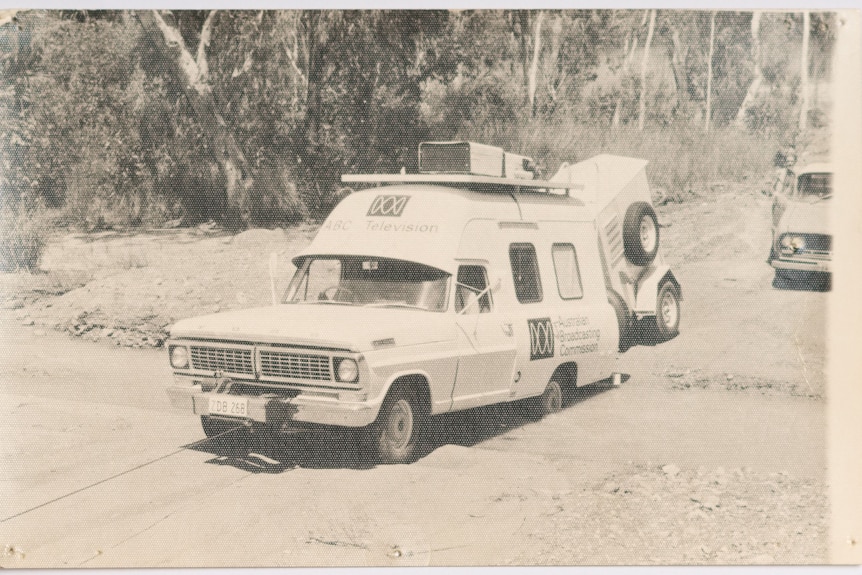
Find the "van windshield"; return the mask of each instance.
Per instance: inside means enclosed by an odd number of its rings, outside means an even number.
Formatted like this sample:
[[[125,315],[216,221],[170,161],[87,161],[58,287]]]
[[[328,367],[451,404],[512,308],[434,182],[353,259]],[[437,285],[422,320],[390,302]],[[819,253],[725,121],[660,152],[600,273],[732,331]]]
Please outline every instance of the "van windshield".
[[[285,295],[284,303],[317,304],[332,304],[374,307],[401,307],[441,312],[446,310],[450,274],[436,268],[419,263],[396,259],[348,256],[320,256],[306,258],[300,265]]]
[[[832,183],[832,173],[803,173],[798,178],[797,198],[808,201],[817,201],[831,197],[833,192]]]

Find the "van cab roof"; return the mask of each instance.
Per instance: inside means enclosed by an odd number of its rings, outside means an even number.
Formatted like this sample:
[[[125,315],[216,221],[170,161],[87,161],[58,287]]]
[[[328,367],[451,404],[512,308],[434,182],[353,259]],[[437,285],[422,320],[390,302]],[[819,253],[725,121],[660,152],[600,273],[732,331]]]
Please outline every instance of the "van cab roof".
[[[463,231],[469,221],[478,219],[502,222],[536,222],[549,220],[592,221],[593,215],[579,199],[558,194],[534,193],[490,193],[440,185],[417,184],[383,186],[352,193],[339,203],[321,227],[312,243],[292,260],[298,265],[308,256],[327,255],[366,256],[406,260],[422,263],[452,273],[457,269],[457,257]],[[572,208],[564,216],[560,212],[560,207]]]
[[[828,163],[821,162],[819,163],[811,163],[806,165],[800,169],[795,171],[798,176],[799,175],[811,173],[833,173],[833,168],[832,164]]]

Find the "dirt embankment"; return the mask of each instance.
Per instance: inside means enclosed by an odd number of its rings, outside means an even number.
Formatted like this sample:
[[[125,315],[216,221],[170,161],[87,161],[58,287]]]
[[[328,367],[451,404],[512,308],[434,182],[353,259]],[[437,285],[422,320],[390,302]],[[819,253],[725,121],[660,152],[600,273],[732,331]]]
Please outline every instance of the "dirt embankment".
[[[105,340],[127,347],[160,347],[167,336],[167,328],[178,319],[222,311],[271,304],[271,294],[268,268],[270,252],[279,254],[279,290],[283,290],[293,271],[289,258],[311,240],[316,226],[306,225],[285,230],[251,230],[230,236],[217,229],[203,227],[181,230],[166,230],[129,234],[113,232],[56,236],[49,245],[43,259],[42,272],[38,274],[6,274],[0,277],[3,308],[17,310],[16,317],[21,324],[56,329],[93,341]]]
[[[241,308],[269,305],[271,301],[268,266],[270,252],[279,254],[278,291],[284,290],[294,269],[289,259],[310,242],[317,228],[313,223],[293,228],[271,230],[253,229],[233,236],[212,227],[141,232],[56,235],[48,244],[40,273],[0,274],[0,308],[14,311],[20,324],[56,329],[93,341],[105,340],[127,347],[160,347],[167,336],[166,328],[178,319]],[[662,230],[664,253],[672,266],[713,257],[716,249],[745,251],[730,230],[718,235],[713,231],[724,222],[716,198],[733,188],[736,196],[749,202],[759,193],[757,186],[717,184],[710,189],[711,199],[692,196],[685,204],[670,203],[657,209],[666,229]]]

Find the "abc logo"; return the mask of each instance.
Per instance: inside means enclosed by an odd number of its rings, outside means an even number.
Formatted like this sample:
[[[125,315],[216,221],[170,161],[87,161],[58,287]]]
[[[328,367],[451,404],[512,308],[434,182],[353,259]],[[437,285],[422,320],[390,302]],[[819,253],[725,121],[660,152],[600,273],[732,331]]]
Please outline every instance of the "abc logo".
[[[528,320],[529,333],[530,337],[530,360],[532,360],[554,357],[554,333],[550,318],[542,318]]]
[[[372,202],[367,215],[370,216],[392,216],[397,217],[401,216],[405,206],[411,196],[403,195],[379,195]]]

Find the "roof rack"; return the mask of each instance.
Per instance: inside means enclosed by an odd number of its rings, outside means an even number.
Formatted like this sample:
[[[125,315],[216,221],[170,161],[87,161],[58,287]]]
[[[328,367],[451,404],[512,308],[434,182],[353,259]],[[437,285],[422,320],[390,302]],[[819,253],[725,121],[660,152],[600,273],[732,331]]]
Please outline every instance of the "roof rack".
[[[584,185],[565,182],[556,182],[466,174],[346,174],[341,177],[343,183],[394,184],[398,183],[407,184],[473,184],[499,187],[501,192],[521,191],[538,192],[556,190],[582,190]]]

